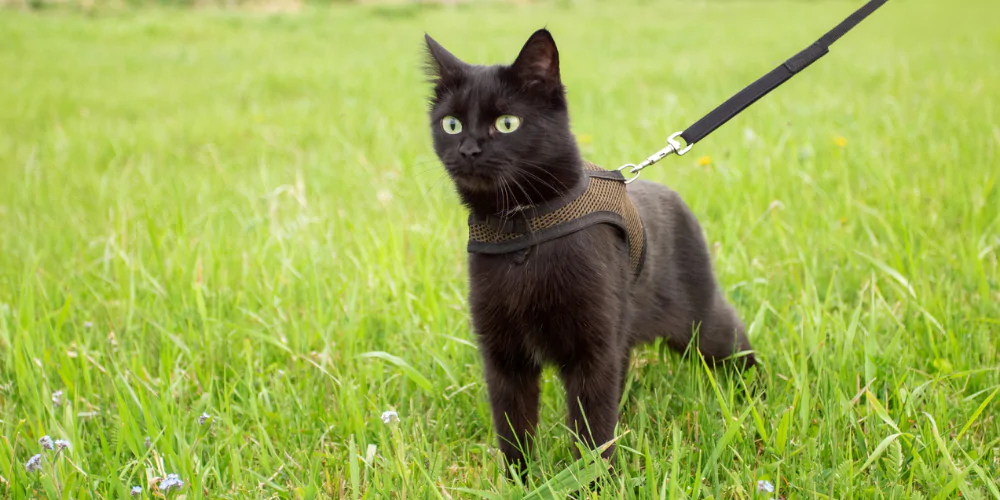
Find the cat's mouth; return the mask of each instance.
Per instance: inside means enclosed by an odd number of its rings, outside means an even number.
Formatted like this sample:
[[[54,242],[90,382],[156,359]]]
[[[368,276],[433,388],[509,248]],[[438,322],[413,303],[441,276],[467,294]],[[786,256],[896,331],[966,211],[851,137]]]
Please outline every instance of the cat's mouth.
[[[499,169],[495,168],[485,168],[481,166],[463,165],[457,165],[446,168],[449,174],[457,186],[466,190],[480,192],[496,190],[503,176]]]

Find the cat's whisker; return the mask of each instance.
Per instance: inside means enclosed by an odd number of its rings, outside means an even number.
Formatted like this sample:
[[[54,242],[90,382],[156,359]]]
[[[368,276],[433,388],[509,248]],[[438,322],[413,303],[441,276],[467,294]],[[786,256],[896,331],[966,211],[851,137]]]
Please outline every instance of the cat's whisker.
[[[422,170],[415,172],[414,171],[411,175],[415,177],[418,176],[422,176],[429,173],[436,171],[440,171],[442,169],[434,168],[429,168],[427,169]]]
[[[510,211],[519,204],[515,193],[510,184],[512,182],[516,184],[516,179],[512,177],[506,177],[505,182],[506,190],[509,195],[509,199],[505,199],[505,205],[503,208],[503,218],[506,220],[510,220],[511,216]]]
[[[528,169],[520,168],[519,171],[527,173],[534,174],[535,171],[547,174],[550,177],[556,182],[565,190],[569,190],[569,187],[553,173],[544,168],[539,165],[529,161],[521,159],[517,159],[516,163],[523,164],[534,168]],[[541,178],[536,175],[534,177],[541,182],[545,182]],[[554,186],[546,183],[547,188],[554,189]]]
[[[436,188],[440,184],[442,180],[446,175],[446,173],[442,172],[437,178],[421,195],[425,197],[431,190]]]
[[[559,191],[553,186],[536,175],[525,169],[519,169],[518,172],[523,174],[529,176],[546,187],[550,189],[554,192]],[[529,183],[529,186],[531,186],[539,196],[540,198],[544,196],[542,194],[534,184],[535,183]]]
[[[497,205],[497,209],[499,213],[501,226],[506,222],[507,204],[507,195],[509,190],[508,179],[502,175],[499,177],[500,185],[500,189],[497,194],[502,194],[502,201],[498,198]]]
[[[521,184],[522,183],[518,182],[516,178],[511,178],[511,179],[527,198],[527,202],[531,203],[531,198],[524,188]],[[517,206],[519,205],[515,205],[515,209]]]
[[[539,199],[543,198],[544,196],[537,188],[534,183],[527,183],[537,195]],[[531,204],[535,202],[528,193],[519,185],[527,198],[526,203]],[[547,184],[541,179],[536,176],[531,175],[536,179],[550,189],[555,190],[552,186]],[[532,175],[524,169],[516,168],[516,163],[515,166],[516,173],[525,173]]]

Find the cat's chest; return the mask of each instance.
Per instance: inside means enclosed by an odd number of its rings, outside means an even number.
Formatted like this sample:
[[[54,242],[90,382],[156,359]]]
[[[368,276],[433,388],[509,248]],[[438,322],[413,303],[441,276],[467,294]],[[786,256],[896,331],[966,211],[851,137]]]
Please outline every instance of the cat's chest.
[[[470,306],[480,334],[492,337],[489,341],[522,347],[539,362],[543,359],[555,360],[568,356],[568,350],[580,345],[579,337],[593,325],[601,322],[615,303],[623,296],[630,270],[628,258],[612,228],[595,227],[521,252],[499,255],[470,255]]]
[[[613,249],[602,249],[601,241],[613,239],[608,228],[595,227],[556,240],[506,254],[494,255],[470,255],[471,293],[482,302],[486,302],[513,315],[529,316],[536,312],[550,313],[562,307],[574,308],[581,304],[585,297],[600,289],[608,268],[614,265],[616,260]]]

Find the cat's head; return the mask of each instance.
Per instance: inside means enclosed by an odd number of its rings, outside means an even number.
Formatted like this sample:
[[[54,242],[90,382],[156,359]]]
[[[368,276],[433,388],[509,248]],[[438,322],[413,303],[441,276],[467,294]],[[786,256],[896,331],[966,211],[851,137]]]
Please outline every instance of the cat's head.
[[[512,64],[485,66],[465,63],[449,52],[429,36],[425,36],[429,55],[428,67],[434,86],[431,102],[430,123],[435,150],[465,203],[476,211],[507,211],[519,205],[530,205],[546,201],[574,187],[582,176],[579,152],[570,128],[566,94],[560,77],[558,52],[551,34],[543,28],[530,37]]]

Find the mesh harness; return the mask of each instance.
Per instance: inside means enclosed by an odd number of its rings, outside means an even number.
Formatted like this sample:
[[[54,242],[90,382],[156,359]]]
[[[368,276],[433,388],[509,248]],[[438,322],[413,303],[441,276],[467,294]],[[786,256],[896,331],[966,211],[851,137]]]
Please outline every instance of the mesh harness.
[[[578,187],[557,199],[519,211],[514,215],[502,218],[498,215],[482,216],[471,215],[469,219],[469,231],[468,252],[486,254],[504,254],[523,250],[586,228],[595,224],[609,224],[618,228],[628,247],[629,258],[633,276],[638,276],[641,271],[645,257],[645,232],[637,210],[628,195],[624,176],[617,170],[606,170],[586,161],[583,166],[585,178]]]

